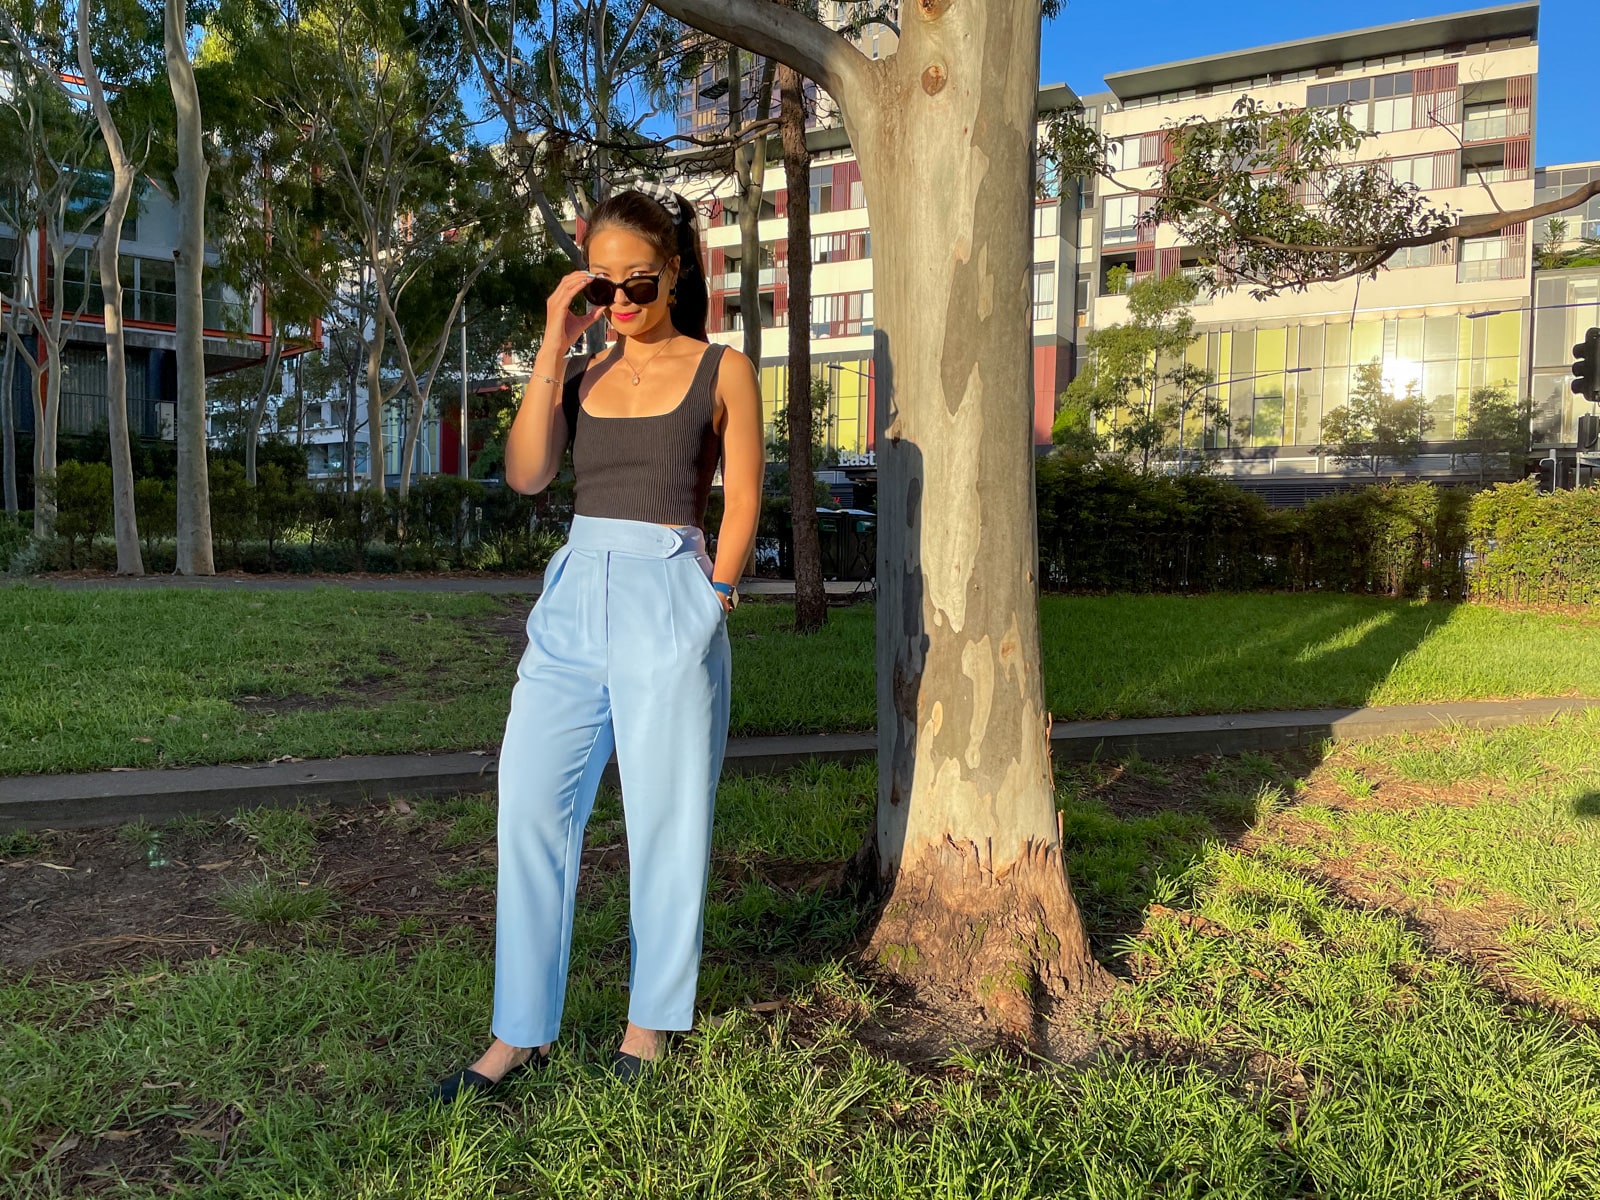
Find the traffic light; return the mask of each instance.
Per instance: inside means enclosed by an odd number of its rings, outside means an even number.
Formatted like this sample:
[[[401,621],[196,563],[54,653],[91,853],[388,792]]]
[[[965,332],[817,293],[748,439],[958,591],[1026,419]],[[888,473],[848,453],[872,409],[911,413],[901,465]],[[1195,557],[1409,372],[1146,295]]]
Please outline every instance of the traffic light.
[[[1575,360],[1572,365],[1571,371],[1574,377],[1570,390],[1593,403],[1600,403],[1600,327],[1590,327],[1582,342],[1574,346]]]

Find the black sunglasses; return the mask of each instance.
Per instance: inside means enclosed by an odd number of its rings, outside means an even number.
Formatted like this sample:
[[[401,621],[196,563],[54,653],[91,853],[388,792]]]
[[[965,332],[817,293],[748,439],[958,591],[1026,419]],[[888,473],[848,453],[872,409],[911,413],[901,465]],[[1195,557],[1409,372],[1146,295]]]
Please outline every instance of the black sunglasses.
[[[615,301],[616,292],[620,291],[635,305],[644,305],[652,303],[658,299],[660,292],[660,280],[665,269],[649,276],[633,276],[620,282],[598,277],[587,281],[582,293],[589,302],[598,307],[610,307]]]

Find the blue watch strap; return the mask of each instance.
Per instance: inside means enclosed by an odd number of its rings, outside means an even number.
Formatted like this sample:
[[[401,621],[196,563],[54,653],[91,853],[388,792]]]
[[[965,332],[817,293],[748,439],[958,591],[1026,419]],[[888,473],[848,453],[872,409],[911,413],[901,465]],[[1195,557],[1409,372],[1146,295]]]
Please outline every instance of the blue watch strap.
[[[731,596],[734,590],[733,585],[721,582],[713,582],[712,585],[714,589],[723,595],[727,596]]]

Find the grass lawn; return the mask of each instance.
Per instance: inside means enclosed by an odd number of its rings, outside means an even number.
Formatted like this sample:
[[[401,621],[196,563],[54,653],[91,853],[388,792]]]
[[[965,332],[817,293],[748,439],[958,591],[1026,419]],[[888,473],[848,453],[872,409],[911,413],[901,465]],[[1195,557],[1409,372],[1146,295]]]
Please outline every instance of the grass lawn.
[[[872,769],[817,768],[772,780],[730,779],[720,795],[699,1029],[677,1043],[669,1063],[633,1091],[596,1075],[626,1011],[626,890],[617,796],[604,795],[592,826],[577,919],[567,1020],[554,1071],[433,1118],[408,1103],[483,1040],[491,991],[493,809],[481,800],[336,812],[253,812],[223,823],[12,837],[0,849],[0,1079],[0,1194],[13,1196],[366,1197],[952,1197],[1569,1198],[1600,1191],[1600,714],[1491,733],[1445,732],[1337,749],[1327,760],[1268,756],[1064,767],[1058,781],[1070,866],[1096,949],[1119,983],[1088,1020],[1096,1050],[1071,1065],[981,1046],[923,1056],[893,1034],[918,1020],[848,951],[861,917],[827,887],[869,820]]]
[[[0,775],[420,750],[492,749],[500,742],[527,606],[491,596],[352,592],[335,586],[310,592],[70,591],[18,585],[0,592]],[[1322,595],[1222,595],[1190,598],[1149,596],[1045,597],[1041,609],[1047,702],[1057,718],[1132,716],[1595,693],[1600,685],[1600,620],[1565,615]],[[783,629],[793,613],[785,604],[751,603],[734,614],[733,734],[867,730],[874,724],[873,611],[870,604],[835,610],[824,633],[803,639]]]

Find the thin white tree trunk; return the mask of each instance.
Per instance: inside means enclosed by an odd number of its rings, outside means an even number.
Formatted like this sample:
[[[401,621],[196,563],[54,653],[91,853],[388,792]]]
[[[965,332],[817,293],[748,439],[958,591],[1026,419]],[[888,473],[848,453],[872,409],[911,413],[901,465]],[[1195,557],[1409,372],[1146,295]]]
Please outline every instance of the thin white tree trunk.
[[[381,376],[385,323],[379,315],[375,320],[376,327],[367,347],[368,354],[367,371],[367,420],[369,431],[369,486],[381,494],[385,489],[385,458],[382,422],[384,402]]]
[[[170,87],[176,108],[178,229],[176,259],[177,417],[177,572],[192,575],[214,575],[208,480],[203,290],[204,252],[204,207],[209,168],[204,156],[203,129],[198,93],[187,47],[186,9],[182,0],[164,0],[164,47]]]
[[[244,449],[246,478],[250,486],[254,487],[257,482],[257,453],[261,426],[263,422],[266,406],[270,399],[280,368],[283,344],[282,328],[274,321],[262,383],[247,418]]]
[[[3,475],[4,500],[5,510],[8,514],[15,514],[20,510],[16,474],[14,384],[16,356],[9,330],[0,330],[0,355],[4,356],[0,364],[0,471]]]
[[[79,0],[77,19],[77,57],[113,171],[112,190],[98,242],[98,250],[107,352],[107,402],[112,477],[114,528],[118,575],[144,575],[142,551],[137,528],[127,406],[127,364],[123,323],[123,290],[120,279],[120,230],[130,204],[134,182],[134,169],[109,108],[90,44],[91,0]]]

